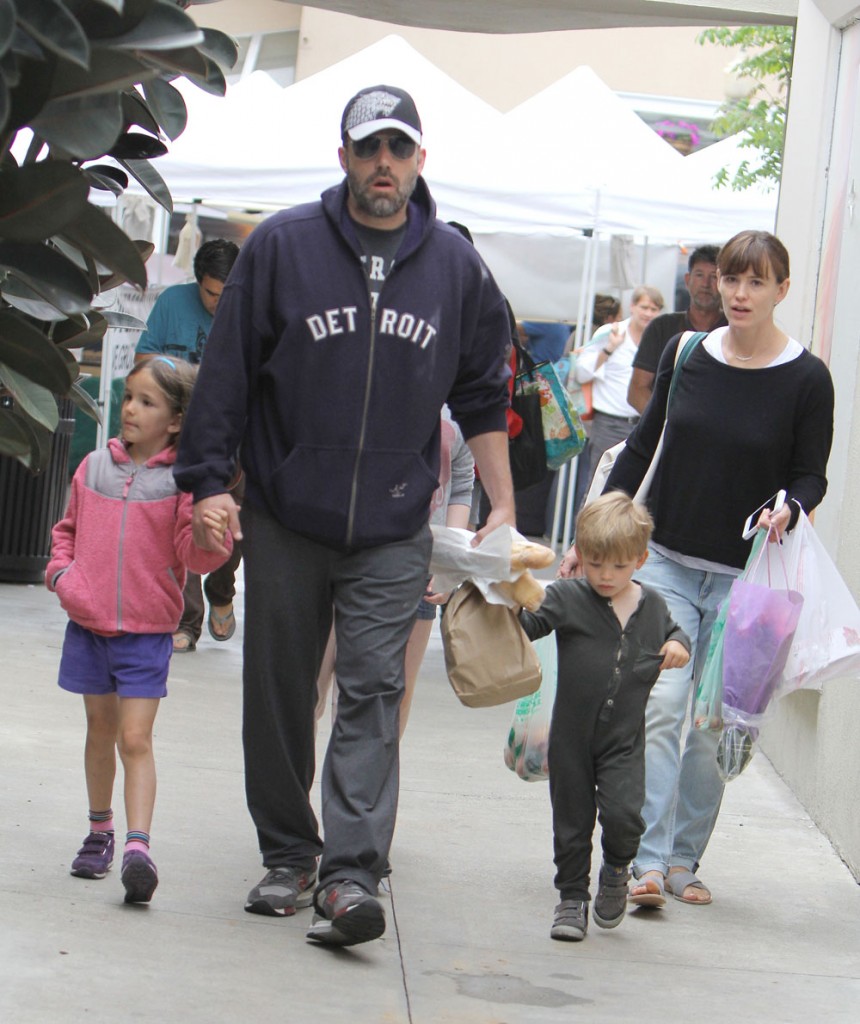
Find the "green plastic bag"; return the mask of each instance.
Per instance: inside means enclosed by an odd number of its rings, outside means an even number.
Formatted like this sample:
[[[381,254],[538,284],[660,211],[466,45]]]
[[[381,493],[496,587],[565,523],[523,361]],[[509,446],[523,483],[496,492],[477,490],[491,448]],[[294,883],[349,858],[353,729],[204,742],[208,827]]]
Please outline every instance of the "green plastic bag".
[[[532,642],[541,663],[542,675],[541,686],[534,693],[519,700],[515,706],[513,718],[504,752],[505,765],[525,781],[545,781],[549,778],[548,761],[549,733],[557,683],[557,647],[555,634],[553,633]]]

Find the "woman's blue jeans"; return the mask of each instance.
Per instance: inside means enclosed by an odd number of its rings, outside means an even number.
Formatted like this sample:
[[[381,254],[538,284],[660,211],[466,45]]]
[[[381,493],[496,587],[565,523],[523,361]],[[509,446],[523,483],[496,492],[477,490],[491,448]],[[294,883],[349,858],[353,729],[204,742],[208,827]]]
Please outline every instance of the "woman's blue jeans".
[[[667,874],[669,867],[681,866],[695,872],[703,855],[717,819],[723,791],[715,760],[719,733],[700,731],[692,727],[692,698],[706,658],[711,632],[720,606],[732,584],[734,575],[687,568],[652,550],[644,565],[635,578],[662,594],[673,617],[692,640],[691,660],[684,668],[662,672],[651,693],[646,710],[646,795],[642,813],[646,826],[632,870],[637,877],[652,869]],[[689,726],[681,749],[685,721]]]

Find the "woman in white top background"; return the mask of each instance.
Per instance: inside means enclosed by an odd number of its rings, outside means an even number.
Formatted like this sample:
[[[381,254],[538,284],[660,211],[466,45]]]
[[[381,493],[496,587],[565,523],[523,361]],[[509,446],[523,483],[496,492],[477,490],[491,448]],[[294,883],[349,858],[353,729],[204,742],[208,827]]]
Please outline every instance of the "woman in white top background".
[[[629,318],[607,325],[597,331],[586,348],[577,356],[575,378],[581,384],[592,382],[592,398],[593,416],[590,427],[587,462],[580,467],[579,472],[589,484],[604,451],[626,438],[638,421],[639,413],[627,400],[627,392],[632,372],[632,363],[645,328],[662,311],[664,304],[663,296],[658,289],[648,286],[638,286],[632,294]],[[583,493],[588,493],[586,484]]]

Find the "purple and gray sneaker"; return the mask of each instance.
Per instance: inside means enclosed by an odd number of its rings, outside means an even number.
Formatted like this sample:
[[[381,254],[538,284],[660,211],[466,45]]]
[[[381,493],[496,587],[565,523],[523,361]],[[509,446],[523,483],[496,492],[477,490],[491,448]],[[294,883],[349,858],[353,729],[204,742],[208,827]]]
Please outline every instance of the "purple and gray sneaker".
[[[148,854],[140,850],[130,850],[124,854],[121,876],[122,883],[126,891],[124,899],[125,903],[149,903],[158,884],[158,876],[156,867]]]
[[[71,866],[70,873],[74,876],[87,879],[103,879],[112,865],[115,847],[115,840],[114,833],[108,832],[91,831],[86,837]]]

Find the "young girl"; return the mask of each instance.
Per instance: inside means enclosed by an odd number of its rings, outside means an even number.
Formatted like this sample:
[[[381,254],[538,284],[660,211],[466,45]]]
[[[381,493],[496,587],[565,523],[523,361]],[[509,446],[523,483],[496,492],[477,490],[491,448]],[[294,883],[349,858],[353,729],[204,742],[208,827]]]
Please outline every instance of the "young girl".
[[[71,866],[71,875],[91,879],[103,878],[112,864],[115,844],[112,796],[118,747],[125,774],[125,806],[128,829],[121,874],[126,903],[149,903],[159,879],[148,851],[156,784],[151,732],[160,701],[165,694],[173,634],[179,622],[186,568],[206,574],[224,562],[224,557],[196,546],[192,537],[192,497],[177,490],[172,474],[177,441],[196,375],[193,367],[178,359],[160,356],[136,366],[127,377],[121,415],[121,437],[87,456],[75,473],[65,518],[53,529],[52,556],[46,571],[46,582],[69,615],[59,673],[60,687],[83,696],[87,722],[85,765],[90,831]],[[212,538],[232,547],[225,514],[217,512],[205,521]]]

